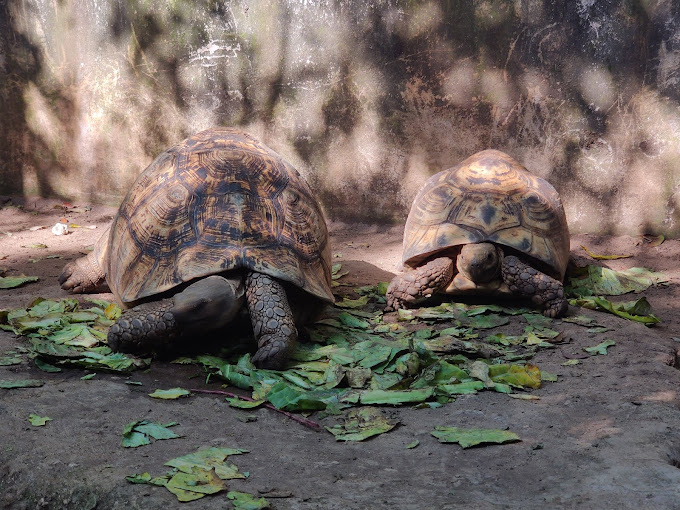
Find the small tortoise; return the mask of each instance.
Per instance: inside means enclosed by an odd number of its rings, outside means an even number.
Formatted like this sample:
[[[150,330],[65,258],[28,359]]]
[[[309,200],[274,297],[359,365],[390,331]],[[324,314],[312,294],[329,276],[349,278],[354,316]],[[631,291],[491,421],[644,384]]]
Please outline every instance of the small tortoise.
[[[457,166],[432,176],[416,196],[406,223],[403,244],[403,263],[411,269],[393,279],[387,290],[387,311],[418,303],[434,294],[471,295],[512,295],[527,296],[550,317],[564,316],[568,308],[562,284],[569,257],[569,233],[563,206],[555,189],[545,180],[531,174],[510,156],[495,150],[485,150],[470,157]]]
[[[101,237],[92,253],[67,264],[59,278],[62,288],[76,293],[99,292],[109,289],[124,306],[130,307],[110,329],[107,340],[112,349],[127,352],[146,353],[177,344],[179,338],[189,342],[205,332],[224,327],[232,320],[245,302],[259,348],[252,360],[261,367],[282,368],[298,336],[297,326],[315,318],[326,303],[332,303],[330,249],[327,228],[320,208],[304,180],[294,168],[277,154],[251,136],[235,129],[215,128],[194,135],[159,155],[137,179],[123,201],[109,230]]]

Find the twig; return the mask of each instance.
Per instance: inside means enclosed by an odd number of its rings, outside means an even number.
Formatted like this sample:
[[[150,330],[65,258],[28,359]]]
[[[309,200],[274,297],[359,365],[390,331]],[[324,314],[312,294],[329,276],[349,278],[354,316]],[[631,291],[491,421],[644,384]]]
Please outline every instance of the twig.
[[[299,423],[315,430],[321,430],[322,428],[320,424],[316,422],[283,410],[279,409],[273,405],[265,402],[263,406],[278,412]],[[255,399],[248,397],[225,391],[219,390],[190,389],[188,390],[195,393],[212,394],[216,394],[248,401],[253,402],[255,401]]]

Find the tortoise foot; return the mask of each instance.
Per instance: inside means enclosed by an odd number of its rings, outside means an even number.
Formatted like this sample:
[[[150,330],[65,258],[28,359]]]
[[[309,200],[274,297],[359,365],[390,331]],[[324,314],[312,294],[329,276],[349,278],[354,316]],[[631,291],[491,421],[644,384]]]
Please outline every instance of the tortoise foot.
[[[94,254],[92,253],[84,257],[81,257],[67,264],[58,278],[58,281],[62,289],[70,291],[77,294],[84,293],[88,293],[107,292],[109,289],[103,272],[99,266]]]
[[[553,318],[564,316],[568,310],[568,302],[565,297],[562,283],[530,266],[514,256],[508,256],[503,259],[502,272],[502,277],[512,292],[522,295],[531,297],[532,302],[543,309],[544,315]]]
[[[254,334],[258,344],[258,349],[253,357],[253,361],[258,367],[278,370],[283,368],[296,342],[298,335],[293,316],[284,287],[276,280],[264,274],[253,272],[246,277],[246,299]]]
[[[405,306],[414,305],[440,291],[444,290],[452,280],[454,272],[454,261],[447,257],[440,257],[394,278],[389,285],[386,294],[387,304],[385,312],[394,311]]]

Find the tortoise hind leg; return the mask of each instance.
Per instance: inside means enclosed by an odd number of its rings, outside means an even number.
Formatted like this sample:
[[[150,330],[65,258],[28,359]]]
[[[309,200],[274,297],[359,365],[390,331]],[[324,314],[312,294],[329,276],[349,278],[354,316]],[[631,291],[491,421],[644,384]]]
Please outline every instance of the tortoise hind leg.
[[[298,334],[293,315],[284,287],[276,280],[262,273],[252,272],[246,276],[246,299],[254,334],[257,340],[258,349],[252,360],[260,368],[277,369],[282,369],[297,340]]]
[[[564,316],[568,309],[568,302],[565,298],[563,286],[561,282],[535,269],[514,256],[506,256],[503,260],[501,271],[503,280],[513,292],[530,297],[535,304],[542,307],[544,315],[555,318]]]
[[[444,291],[450,283],[454,274],[454,263],[452,259],[447,257],[440,257],[394,278],[389,285],[386,294],[387,301],[386,312],[394,311],[407,305],[414,305],[438,292]]]
[[[171,298],[139,305],[124,312],[115,324],[108,331],[107,342],[114,351],[137,353],[147,353],[163,347],[170,347],[181,335],[215,330],[225,325],[233,319],[242,305],[244,294],[241,278],[226,278],[214,275],[197,281],[175,295]]]

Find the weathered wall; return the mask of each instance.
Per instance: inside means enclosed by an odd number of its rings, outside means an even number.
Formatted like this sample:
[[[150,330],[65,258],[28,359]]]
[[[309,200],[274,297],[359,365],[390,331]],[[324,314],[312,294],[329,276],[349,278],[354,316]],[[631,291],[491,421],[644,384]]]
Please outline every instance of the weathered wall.
[[[296,165],[319,195],[330,218],[370,221],[403,221],[419,184],[428,176],[483,148],[494,147],[512,154],[534,172],[551,180],[562,194],[572,232],[680,234],[680,9],[676,0],[451,0],[447,1],[361,0],[5,0],[0,6],[0,191],[57,196],[83,201],[118,201],[137,174],[162,150],[191,133],[215,124],[244,126]]]

